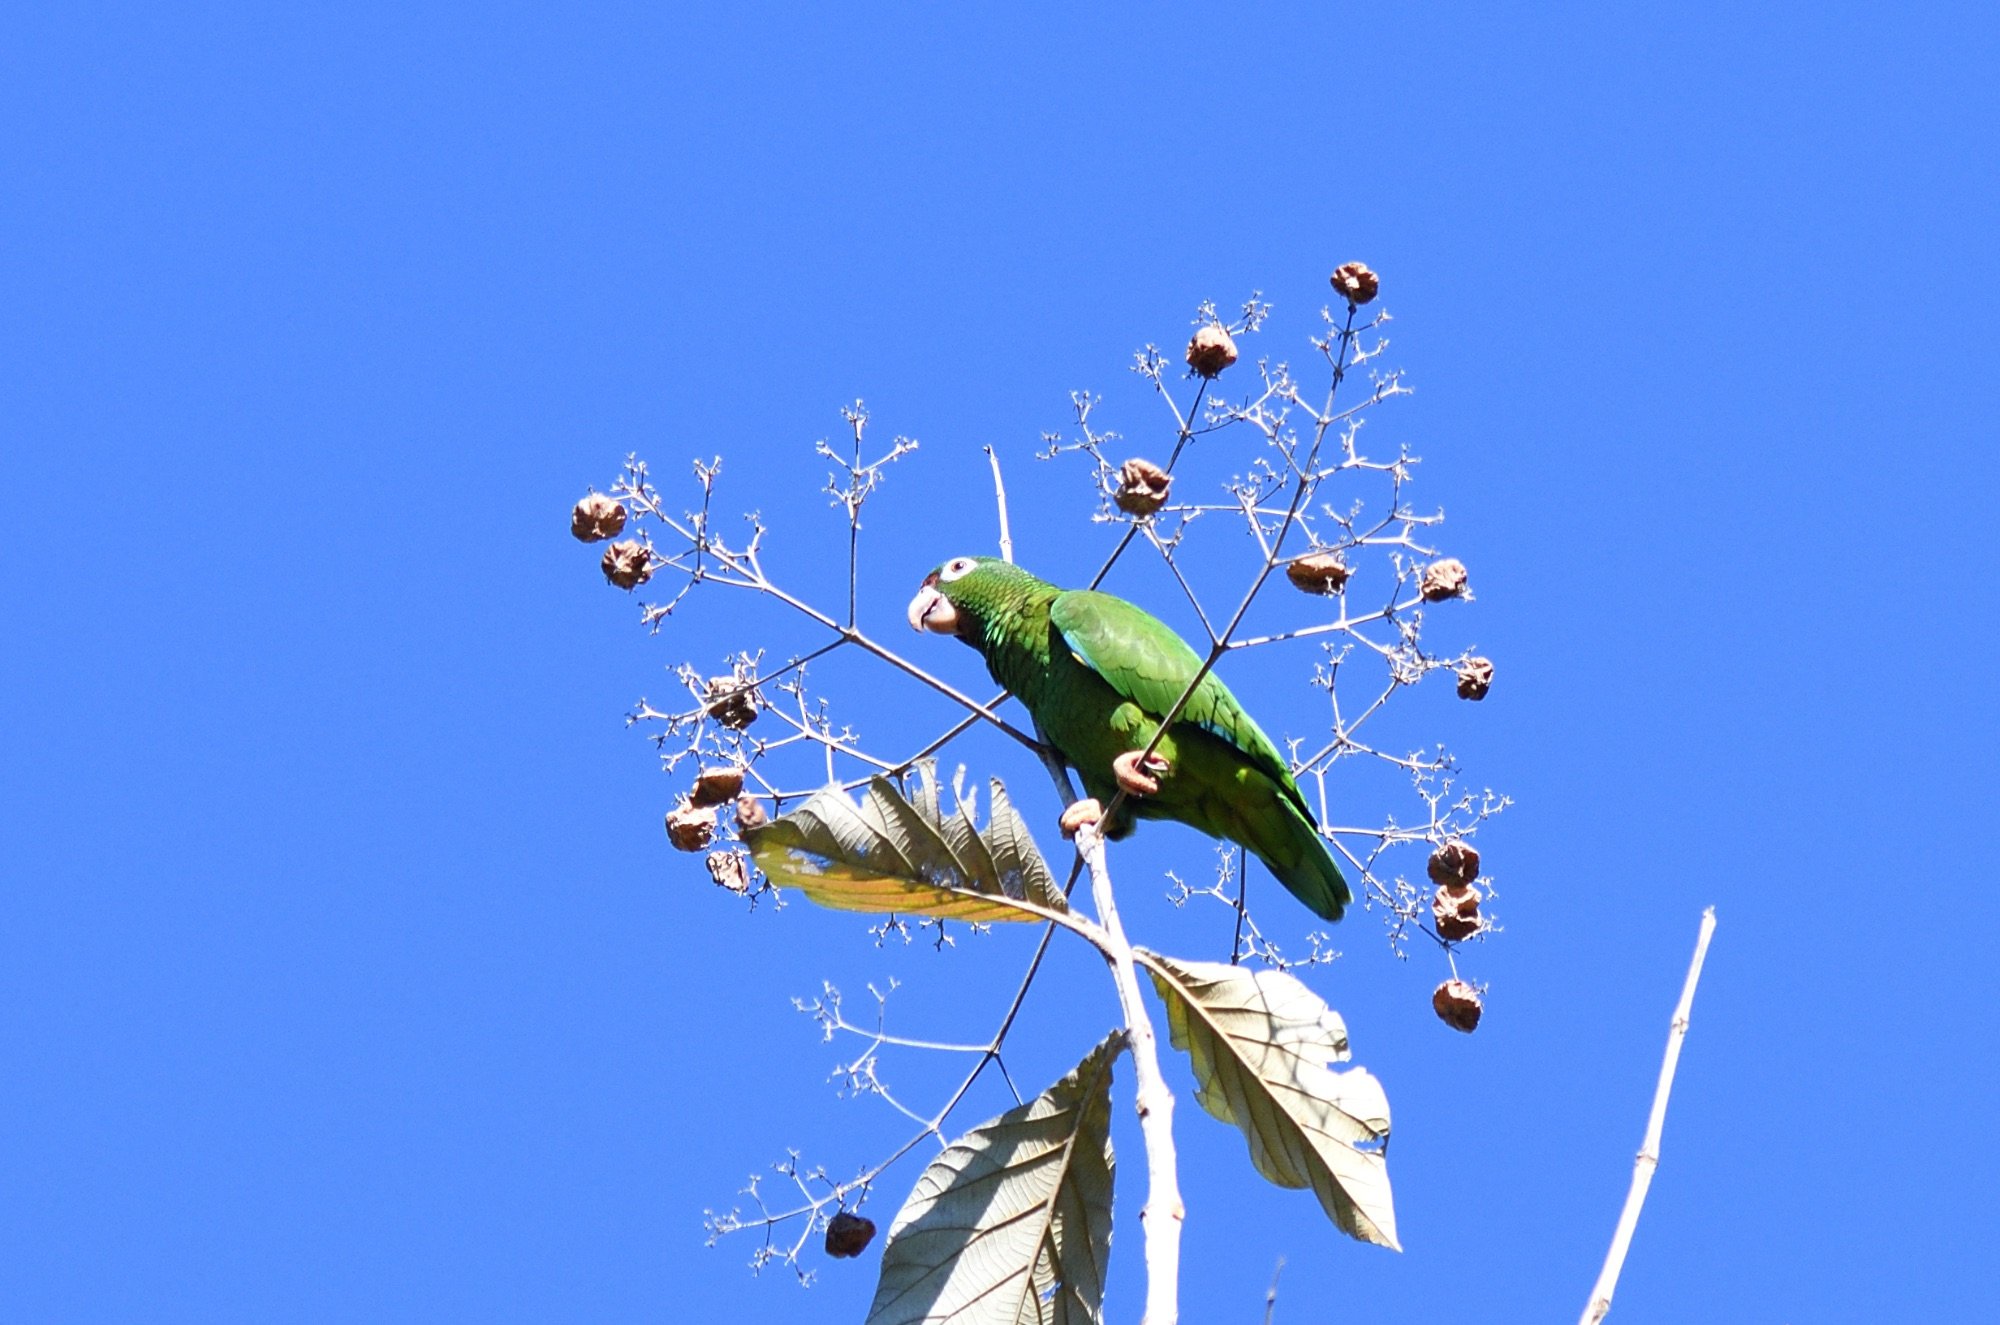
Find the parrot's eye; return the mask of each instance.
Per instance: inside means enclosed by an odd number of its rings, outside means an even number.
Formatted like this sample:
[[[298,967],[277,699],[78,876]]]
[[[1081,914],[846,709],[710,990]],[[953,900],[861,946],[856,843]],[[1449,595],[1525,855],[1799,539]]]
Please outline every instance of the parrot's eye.
[[[939,575],[940,580],[947,583],[955,581],[972,571],[977,565],[976,559],[969,557],[960,557],[952,560],[943,567]]]

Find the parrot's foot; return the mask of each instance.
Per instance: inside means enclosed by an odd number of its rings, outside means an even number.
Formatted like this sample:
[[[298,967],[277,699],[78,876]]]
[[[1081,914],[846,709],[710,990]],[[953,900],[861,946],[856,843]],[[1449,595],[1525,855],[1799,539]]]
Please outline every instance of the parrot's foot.
[[[1099,823],[1103,817],[1102,803],[1093,798],[1086,798],[1071,804],[1063,813],[1059,821],[1061,834],[1066,839],[1071,839],[1082,827]]]
[[[1141,752],[1131,751],[1116,757],[1113,761],[1113,770],[1118,786],[1128,795],[1144,797],[1156,794],[1160,787],[1159,778],[1171,771],[1168,761],[1156,754],[1140,763]]]

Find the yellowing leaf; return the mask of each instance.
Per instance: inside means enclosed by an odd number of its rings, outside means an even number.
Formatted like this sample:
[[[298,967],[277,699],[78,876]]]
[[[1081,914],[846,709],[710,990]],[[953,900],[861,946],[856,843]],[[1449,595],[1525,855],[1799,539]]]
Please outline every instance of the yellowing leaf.
[[[992,782],[990,822],[983,833],[977,830],[967,809],[943,812],[932,772],[926,765],[916,801],[908,800],[891,782],[877,777],[858,806],[836,787],[818,791],[797,809],[744,836],[757,865],[775,884],[800,889],[810,900],[832,909],[876,913],[894,912],[973,921],[1018,921],[1038,919],[1035,911],[1012,903],[1025,902],[1046,912],[1066,912],[1067,902],[998,780]]]
[[[1167,1008],[1173,1046],[1189,1053],[1198,1086],[1197,1099],[1206,1111],[1243,1131],[1257,1172],[1278,1186],[1312,1189],[1334,1223],[1353,1237],[1399,1250],[1385,1153],[1390,1129],[1388,1101],[1378,1081],[1361,1067],[1334,1072],[1327,1065],[1350,1057],[1342,1019],[1305,985],[1288,973],[1206,962],[1182,962],[1140,950],[1139,955]]]

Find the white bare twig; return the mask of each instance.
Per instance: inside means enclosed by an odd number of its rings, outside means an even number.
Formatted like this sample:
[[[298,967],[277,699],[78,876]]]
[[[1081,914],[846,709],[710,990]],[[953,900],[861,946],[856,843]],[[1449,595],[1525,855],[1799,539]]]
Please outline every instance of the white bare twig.
[[[999,535],[998,540],[1002,559],[1010,564],[1014,562],[1013,545],[1009,523],[1007,501],[1000,465],[995,448],[989,445],[984,448],[992,469],[998,512]]]
[[[1076,833],[1077,858],[1089,872],[1101,941],[1097,944],[1111,969],[1134,1065],[1135,1099],[1147,1164],[1149,1194],[1140,1215],[1147,1273],[1146,1303],[1140,1325],[1176,1325],[1178,1318],[1178,1270],[1180,1241],[1185,1212],[1178,1186],[1177,1157],[1172,1131],[1174,1099],[1159,1065],[1157,1036],[1138,985],[1134,953],[1117,910],[1103,838],[1097,824],[1086,824]],[[1044,738],[1041,755],[1064,805],[1074,804],[1078,798],[1063,762]]]
[[[1597,1325],[1608,1315],[1618,1280],[1659,1159],[1662,1130],[1683,1041],[1688,1030],[1695,993],[1717,919],[1712,905],[1703,912],[1694,953],[1673,1018],[1644,1140],[1637,1157],[1632,1180],[1605,1262],[1581,1318],[1581,1325]]]
[[[1140,1122],[1148,1175],[1148,1196],[1140,1213],[1146,1268],[1146,1302],[1140,1325],[1176,1325],[1178,1318],[1178,1273],[1181,1233],[1186,1214],[1178,1186],[1177,1157],[1172,1130],[1174,1099],[1159,1066],[1158,1040],[1138,985],[1135,959],[1117,910],[1102,837],[1096,825],[1086,825],[1077,832],[1077,848],[1089,872],[1098,921],[1108,941],[1105,945],[1134,1063],[1136,1109]]]

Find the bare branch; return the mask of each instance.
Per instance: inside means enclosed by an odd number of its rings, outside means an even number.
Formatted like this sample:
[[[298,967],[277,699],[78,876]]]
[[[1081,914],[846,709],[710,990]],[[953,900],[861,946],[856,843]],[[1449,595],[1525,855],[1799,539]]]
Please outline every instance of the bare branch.
[[[1695,993],[1716,922],[1715,910],[1711,905],[1703,913],[1694,953],[1673,1018],[1643,1144],[1637,1157],[1632,1181],[1605,1262],[1581,1318],[1581,1325],[1597,1325],[1608,1315],[1618,1280],[1658,1162],[1664,1121],[1682,1045],[1688,1030]]]
[[[1086,824],[1077,832],[1077,849],[1092,879],[1092,898],[1107,942],[1105,946],[1126,1027],[1136,1078],[1135,1101],[1147,1162],[1149,1193],[1140,1214],[1147,1271],[1146,1302],[1140,1325],[1175,1325],[1178,1319],[1178,1274],[1181,1234],[1185,1211],[1178,1185],[1177,1155],[1172,1132],[1174,1098],[1160,1069],[1157,1037],[1137,983],[1135,959],[1117,910],[1103,840],[1095,824]]]
[[[997,454],[994,447],[987,445],[984,449],[991,465],[998,509],[999,537],[999,546],[1002,559],[1010,564],[1014,562],[1013,547],[1009,524],[1007,499]]]
[[[1141,1217],[1147,1273],[1147,1295],[1141,1325],[1174,1325],[1178,1318],[1178,1274],[1180,1239],[1185,1213],[1178,1186],[1177,1157],[1172,1132],[1174,1099],[1159,1066],[1158,1041],[1136,979],[1136,960],[1118,913],[1103,840],[1096,824],[1085,824],[1076,834],[1077,859],[1090,875],[1099,931],[1105,941],[1098,946],[1110,965],[1137,1077],[1135,1097],[1147,1162],[1149,1192]],[[1045,742],[1039,751],[1064,805],[1075,803],[1076,794],[1067,770],[1053,748]]]
[[[1284,1257],[1279,1257],[1276,1263],[1271,1283],[1266,1296],[1266,1307],[1263,1325],[1272,1325],[1278,1293],[1279,1279],[1285,1264]]]

